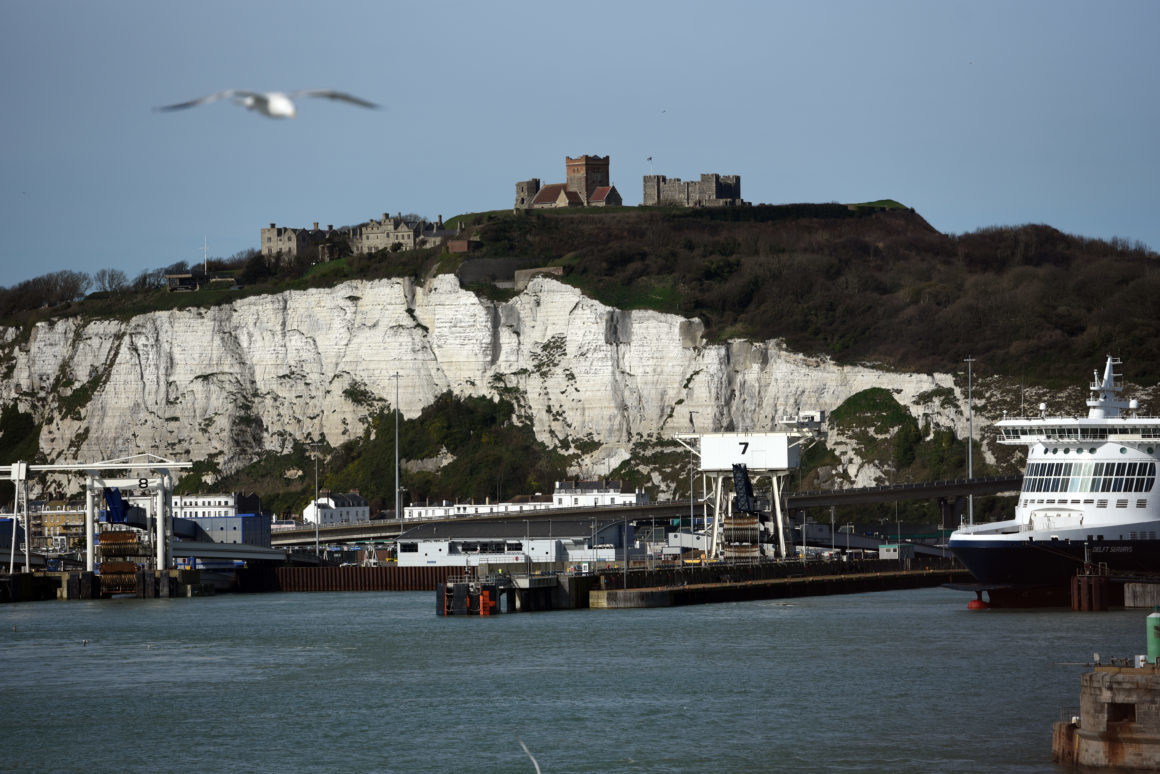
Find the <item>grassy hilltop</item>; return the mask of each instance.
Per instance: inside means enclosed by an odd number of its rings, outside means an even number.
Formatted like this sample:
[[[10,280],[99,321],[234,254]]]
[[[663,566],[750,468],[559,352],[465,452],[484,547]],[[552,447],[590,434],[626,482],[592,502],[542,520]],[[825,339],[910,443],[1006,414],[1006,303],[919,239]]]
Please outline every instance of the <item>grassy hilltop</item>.
[[[1070,236],[1044,225],[986,229],[963,235],[942,235],[911,210],[888,200],[850,208],[845,205],[760,206],[718,210],[644,210],[540,212],[520,216],[492,214],[473,228],[485,247],[479,255],[528,257],[565,268],[563,279],[608,304],[625,308],[649,308],[702,319],[713,339],[783,337],[792,350],[831,356],[840,362],[871,362],[906,370],[960,370],[963,357],[974,354],[984,372],[1024,377],[1040,383],[1071,384],[1078,365],[1097,367],[1108,352],[1123,357],[1135,382],[1151,383],[1160,379],[1160,268],[1157,255],[1142,246]]]

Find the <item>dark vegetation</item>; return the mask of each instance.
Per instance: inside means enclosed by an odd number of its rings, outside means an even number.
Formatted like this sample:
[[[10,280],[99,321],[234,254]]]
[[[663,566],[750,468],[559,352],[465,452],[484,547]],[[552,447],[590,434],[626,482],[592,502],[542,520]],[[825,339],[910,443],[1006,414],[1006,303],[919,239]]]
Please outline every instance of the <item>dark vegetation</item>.
[[[1042,225],[985,229],[957,236],[938,233],[915,213],[899,208],[880,210],[872,204],[854,211],[842,205],[760,206],[718,210],[632,210],[596,214],[589,211],[498,217],[477,227],[487,256],[536,256],[566,268],[564,279],[612,306],[653,309],[703,319],[711,339],[783,337],[792,350],[829,355],[840,362],[871,362],[911,371],[958,370],[965,355],[973,354],[986,372],[1022,376],[1050,387],[1071,382],[1077,364],[1097,366],[1109,352],[1132,364],[1132,379],[1146,384],[1160,379],[1160,264],[1156,254],[1141,244],[1075,237]]]
[[[975,373],[1014,377],[1048,388],[1073,387],[1077,367],[1097,368],[1108,353],[1123,357],[1133,383],[1150,384],[1160,380],[1160,273],[1157,254],[1139,243],[1070,236],[1044,225],[984,229],[963,235],[943,235],[898,202],[886,200],[858,205],[786,205],[706,210],[621,208],[461,215],[447,223],[483,245],[469,258],[515,258],[564,267],[563,279],[613,307],[650,309],[702,319],[709,340],[783,338],[794,351],[831,356],[840,363],[871,362],[901,370],[960,372],[965,355],[976,357]],[[209,275],[232,277],[240,288],[168,293],[163,274],[202,270],[182,262],[128,279],[115,269],[92,276],[63,271],[0,290],[0,321],[25,326],[50,316],[122,317],[155,310],[228,303],[246,295],[337,284],[342,281],[454,271],[465,258],[431,249],[345,257],[323,263],[307,256],[283,265],[252,250],[208,262]],[[443,396],[418,419],[401,422],[400,453],[403,461],[436,458],[444,449],[456,460],[440,470],[404,472],[405,501],[501,497],[549,491],[566,470],[568,458],[537,443],[529,427],[515,424],[510,403]],[[966,444],[948,432],[920,426],[887,392],[855,395],[830,418],[858,437],[860,458],[876,460],[898,482],[960,477],[965,473]],[[379,509],[393,506],[394,415],[375,414],[362,438],[322,453],[319,486],[337,491],[358,489]],[[214,488],[261,492],[266,509],[298,512],[312,495],[314,462],[302,445],[285,455],[268,457],[213,484]],[[657,472],[682,496],[687,494],[687,452],[664,439],[642,439],[612,476],[642,487]],[[32,418],[9,409],[0,418],[0,449],[11,459],[32,459],[20,439],[35,439],[38,430]],[[807,452],[798,486],[809,490],[825,474],[843,475],[842,459],[820,444]],[[204,489],[201,474],[219,472],[211,459],[181,482],[187,490]],[[892,508],[861,510],[872,520],[894,521]],[[1003,505],[989,498],[976,501],[976,517]],[[483,285],[475,290],[497,301],[510,293]],[[908,511],[930,506],[903,504],[898,517],[907,522]],[[989,473],[976,448],[975,473]]]
[[[33,415],[20,412],[13,403],[0,410],[0,459],[9,462],[21,461],[30,462],[37,458],[40,430]],[[9,481],[1,481],[0,486],[0,502],[11,503],[14,492],[14,485]]]
[[[444,393],[416,419],[399,418],[400,483],[404,504],[443,500],[484,502],[487,498],[506,500],[521,494],[551,493],[555,481],[566,478],[568,458],[538,443],[530,426],[514,423],[512,404],[479,397],[460,399]],[[372,416],[362,437],[335,448],[319,448],[319,490],[360,493],[370,503],[373,512],[394,510],[395,414],[389,409]],[[309,447],[298,444],[289,454],[271,456],[214,483],[213,487],[234,491],[278,492],[263,496],[263,507],[276,513],[299,513],[313,496],[314,462]],[[215,469],[201,466],[182,478],[177,491],[194,492],[205,489],[200,476]],[[454,458],[444,466],[432,471],[417,469],[407,463],[440,457]],[[301,471],[293,480],[285,477],[288,470]]]
[[[830,414],[829,424],[854,440],[857,459],[863,463],[873,463],[888,474],[883,484],[916,483],[966,478],[967,473],[967,439],[959,439],[950,430],[921,427],[915,417],[885,389],[873,388],[854,394]],[[804,454],[797,488],[804,490],[834,488],[834,478],[838,489],[853,486],[849,463],[823,444],[815,444]],[[881,522],[928,522],[934,520],[935,509],[930,501],[912,501],[895,504],[861,505],[837,509],[840,522],[872,523]],[[972,469],[975,476],[994,476],[1012,472],[1006,463],[1010,458],[1010,453],[1001,452],[995,466],[986,462],[977,437],[973,449]],[[1010,512],[1011,498],[980,497],[975,500],[975,517],[981,521],[1003,518],[1001,514]]]

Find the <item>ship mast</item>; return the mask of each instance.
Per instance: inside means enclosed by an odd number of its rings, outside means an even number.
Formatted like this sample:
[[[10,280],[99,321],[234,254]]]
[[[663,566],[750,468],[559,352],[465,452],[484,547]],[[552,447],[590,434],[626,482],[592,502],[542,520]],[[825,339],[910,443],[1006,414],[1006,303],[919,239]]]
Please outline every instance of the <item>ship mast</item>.
[[[1122,376],[1114,372],[1114,367],[1121,364],[1120,359],[1109,355],[1106,364],[1104,374],[1101,380],[1098,371],[1093,372],[1093,380],[1090,386],[1093,395],[1085,402],[1089,408],[1088,419],[1102,419],[1118,417],[1121,410],[1129,408],[1129,403],[1119,398],[1119,394],[1123,387]]]

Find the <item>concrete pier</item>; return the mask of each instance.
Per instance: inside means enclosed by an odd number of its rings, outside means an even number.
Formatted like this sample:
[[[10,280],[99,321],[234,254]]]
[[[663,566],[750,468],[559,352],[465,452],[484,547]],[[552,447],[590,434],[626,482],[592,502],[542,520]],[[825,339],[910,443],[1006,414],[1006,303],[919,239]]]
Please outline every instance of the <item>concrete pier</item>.
[[[1094,671],[1083,674],[1081,686],[1081,714],[1076,718],[1055,723],[1053,730],[1052,755],[1054,762],[1083,771],[1105,770],[1111,772],[1154,772],[1160,768],[1160,668],[1155,663],[1138,666],[1095,666]]]

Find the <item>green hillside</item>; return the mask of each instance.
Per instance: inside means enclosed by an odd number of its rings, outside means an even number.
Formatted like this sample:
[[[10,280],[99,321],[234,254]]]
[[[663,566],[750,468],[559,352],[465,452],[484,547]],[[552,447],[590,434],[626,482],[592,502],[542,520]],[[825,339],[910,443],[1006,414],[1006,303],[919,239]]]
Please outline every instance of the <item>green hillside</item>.
[[[649,308],[703,319],[711,339],[783,337],[792,350],[831,356],[840,362],[873,362],[908,371],[959,370],[963,356],[973,354],[982,373],[1024,377],[1034,384],[1071,384],[1077,363],[1098,365],[1109,352],[1131,364],[1131,380],[1149,384],[1160,378],[1160,267],[1157,254],[1139,245],[1069,236],[1045,225],[985,229],[964,235],[941,235],[914,212],[885,199],[863,205],[784,205],[715,210],[640,210],[492,215],[473,228],[484,247],[479,256],[532,258],[565,268],[563,279],[606,303],[626,308]]]

